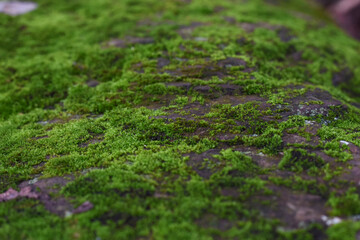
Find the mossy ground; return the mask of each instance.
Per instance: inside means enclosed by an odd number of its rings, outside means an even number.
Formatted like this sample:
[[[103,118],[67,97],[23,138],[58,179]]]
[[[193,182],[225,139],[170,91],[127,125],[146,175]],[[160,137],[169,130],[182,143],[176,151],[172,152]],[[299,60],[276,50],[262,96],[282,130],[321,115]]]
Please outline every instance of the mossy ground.
[[[144,0],[90,0],[62,1],[38,0],[39,8],[35,11],[19,17],[0,16],[0,191],[29,185],[45,197],[38,199],[21,198],[0,203],[0,239],[293,239],[355,239],[360,229],[359,216],[360,104],[360,44],[343,33],[314,5],[305,1],[286,1],[170,0],[166,1]],[[74,208],[89,200],[94,206],[91,210],[78,214],[71,214]],[[341,217],[342,223],[329,226],[323,217]]]

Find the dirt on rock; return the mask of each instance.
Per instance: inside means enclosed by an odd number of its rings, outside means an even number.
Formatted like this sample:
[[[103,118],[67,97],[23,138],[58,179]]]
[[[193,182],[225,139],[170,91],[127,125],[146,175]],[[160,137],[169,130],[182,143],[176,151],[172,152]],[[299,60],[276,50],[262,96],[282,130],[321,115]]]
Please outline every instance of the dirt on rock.
[[[210,79],[213,77],[217,77],[221,79],[233,75],[231,71],[231,67],[238,67],[241,71],[246,72],[250,72],[254,70],[253,68],[247,68],[247,64],[243,59],[237,58],[228,58],[214,62],[207,59],[203,59],[205,63],[204,64],[186,65],[180,67],[175,70],[166,70],[163,72],[170,74],[171,76],[178,77],[196,78],[205,79]]]
[[[320,196],[298,192],[274,185],[275,186],[267,186],[274,192],[275,196],[267,197],[260,197],[256,199],[259,201],[259,199],[266,200],[267,198],[271,198],[270,205],[259,205],[255,204],[255,208],[259,209],[260,213],[269,218],[276,218],[280,220],[287,228],[294,229],[303,227],[307,226],[312,223],[316,223],[323,224],[322,216],[326,216],[329,210],[326,206],[326,200]]]
[[[220,149],[212,149],[199,154],[193,153],[185,154],[184,157],[188,157],[190,159],[185,163],[190,167],[201,177],[207,179],[209,179],[213,173],[220,169],[217,168],[212,166],[210,168],[210,165],[216,165],[220,166],[220,163],[218,159],[214,158],[214,155],[218,155],[220,153]]]
[[[154,43],[154,39],[149,37],[143,37],[145,38],[137,37],[133,37],[129,36],[122,39],[114,39],[104,44],[105,47],[114,47],[123,48],[137,44],[141,44],[139,45],[145,44],[149,44]]]
[[[35,199],[41,202],[48,211],[61,217],[65,217],[69,214],[76,214],[84,212],[89,210],[93,208],[93,204],[91,202],[87,201],[82,204],[78,207],[74,208],[73,204],[66,198],[60,195],[59,196],[59,191],[68,183],[74,180],[76,176],[70,175],[65,175],[67,176],[59,177],[43,178],[41,179],[37,178],[27,181],[22,182],[19,186],[19,191],[10,188],[5,192],[0,195],[0,202],[5,201],[9,201],[14,200],[18,198],[26,198]]]

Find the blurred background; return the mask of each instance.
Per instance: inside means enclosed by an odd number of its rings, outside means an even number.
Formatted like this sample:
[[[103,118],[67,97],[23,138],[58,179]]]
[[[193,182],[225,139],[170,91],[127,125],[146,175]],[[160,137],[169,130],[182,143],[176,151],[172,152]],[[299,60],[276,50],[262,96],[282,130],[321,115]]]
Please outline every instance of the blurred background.
[[[360,0],[317,0],[320,4],[324,6],[338,24],[346,31],[352,36],[359,40],[360,40]]]
[[[337,23],[341,27],[350,35],[356,39],[360,40],[360,0],[314,0],[319,4],[323,6],[332,17]],[[37,3],[29,1],[0,1],[0,12],[13,16],[21,15],[34,10],[37,8]],[[271,1],[278,2],[275,0],[269,0]]]

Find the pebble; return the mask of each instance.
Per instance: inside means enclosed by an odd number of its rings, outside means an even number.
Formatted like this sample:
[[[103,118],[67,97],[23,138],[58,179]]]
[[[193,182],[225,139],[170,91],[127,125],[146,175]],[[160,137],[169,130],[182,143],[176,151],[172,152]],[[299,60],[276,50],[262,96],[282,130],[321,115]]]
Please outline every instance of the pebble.
[[[349,145],[350,143],[346,141],[342,140],[339,142],[342,144]]]
[[[341,222],[343,222],[341,221],[343,220],[338,217],[329,218],[329,217],[323,215],[322,217],[321,215],[321,218],[326,224],[327,225],[329,226],[340,223]]]

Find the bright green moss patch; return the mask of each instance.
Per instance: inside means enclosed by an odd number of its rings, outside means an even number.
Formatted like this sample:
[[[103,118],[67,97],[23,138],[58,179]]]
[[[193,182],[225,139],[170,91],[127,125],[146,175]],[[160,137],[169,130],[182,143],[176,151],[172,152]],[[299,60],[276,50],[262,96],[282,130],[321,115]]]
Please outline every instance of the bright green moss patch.
[[[358,222],[346,221],[342,222],[342,223],[331,226],[327,231],[327,233],[329,237],[329,239],[333,240],[348,239],[356,239],[356,235],[360,227]]]
[[[265,130],[265,132],[259,137],[255,138],[255,139],[253,143],[256,147],[263,148],[265,152],[270,154],[274,154],[278,153],[281,149],[282,145],[281,131],[280,130],[270,127]]]
[[[36,239],[40,236],[44,239],[59,239],[70,238],[73,233],[68,229],[67,231],[64,225],[64,221],[58,217],[50,214],[40,205],[35,200],[24,200],[26,199],[16,202],[2,203],[0,210],[1,221],[0,236],[5,239]],[[28,222],[30,218],[32,222]]]
[[[228,162],[227,163],[228,166],[229,164],[230,169],[225,169],[222,171],[228,171],[235,170],[239,172],[241,174],[251,174],[259,170],[258,166],[255,165],[251,158],[247,156],[240,152],[235,152],[230,149],[229,149],[222,151],[218,157],[220,160]]]

